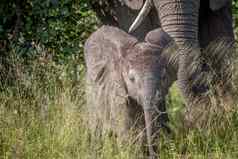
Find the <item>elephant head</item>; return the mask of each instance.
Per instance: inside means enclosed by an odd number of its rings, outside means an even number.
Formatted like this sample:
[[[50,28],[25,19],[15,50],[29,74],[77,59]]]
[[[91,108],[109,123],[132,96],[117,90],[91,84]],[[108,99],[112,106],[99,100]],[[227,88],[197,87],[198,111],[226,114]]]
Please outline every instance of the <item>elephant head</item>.
[[[158,13],[160,23],[163,30],[169,34],[177,44],[179,48],[179,57],[178,84],[181,90],[183,95],[188,102],[190,95],[192,91],[189,87],[191,85],[191,81],[189,81],[190,76],[188,72],[188,67],[195,61],[199,63],[197,60],[200,55],[200,47],[198,38],[199,24],[199,19],[200,1],[204,0],[146,0],[146,1],[141,11],[129,30],[130,33],[137,28],[150,11],[150,10],[154,5]],[[216,10],[220,9],[226,5],[231,1],[229,0],[209,0],[209,5],[212,10]],[[194,57],[190,56],[192,51],[193,53]],[[200,69],[199,65],[196,66]]]
[[[165,123],[168,119],[166,112],[165,103],[165,97],[168,93],[168,89],[176,78],[176,73],[175,62],[171,66],[172,60],[172,55],[170,49],[176,49],[171,46],[169,50],[164,48],[172,41],[168,34],[161,29],[157,29],[148,33],[144,41],[146,42],[138,43],[132,48],[128,50],[128,54],[124,58],[123,70],[122,72],[127,88],[129,97],[137,101],[142,107],[144,111],[145,124],[146,128],[146,133],[149,149],[149,153],[151,157],[156,156],[152,147],[154,138],[158,136],[159,128],[163,127],[169,130]]]

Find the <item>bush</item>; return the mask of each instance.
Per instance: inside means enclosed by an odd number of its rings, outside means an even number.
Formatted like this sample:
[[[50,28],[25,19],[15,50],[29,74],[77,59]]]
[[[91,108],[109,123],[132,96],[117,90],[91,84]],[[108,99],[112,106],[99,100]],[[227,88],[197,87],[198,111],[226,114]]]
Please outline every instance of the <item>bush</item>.
[[[11,42],[14,41],[19,44],[24,48],[31,48],[33,43],[39,43],[45,46],[50,52],[54,52],[56,56],[62,58],[69,55],[73,54],[78,53],[82,54],[82,48],[85,40],[89,35],[96,28],[97,20],[93,12],[91,11],[87,0],[82,0],[78,1],[72,0],[23,0],[25,1],[14,0],[6,1],[8,0],[3,0],[2,5],[0,5],[0,14],[2,15],[0,18],[0,39]]]

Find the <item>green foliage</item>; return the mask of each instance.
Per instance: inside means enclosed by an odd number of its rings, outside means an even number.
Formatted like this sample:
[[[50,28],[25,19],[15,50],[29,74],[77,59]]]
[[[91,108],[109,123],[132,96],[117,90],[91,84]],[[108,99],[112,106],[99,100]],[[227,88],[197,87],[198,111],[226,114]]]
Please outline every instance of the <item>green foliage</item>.
[[[8,159],[12,158],[43,159],[106,159],[142,159],[146,158],[138,144],[132,143],[133,139],[123,143],[118,142],[115,137],[108,135],[95,138],[92,137],[84,120],[83,107],[85,106],[84,91],[84,82],[83,78],[84,72],[78,65],[78,59],[72,57],[69,64],[61,65],[57,65],[53,59],[47,55],[47,51],[43,47],[38,45],[37,47],[38,57],[33,59],[26,65],[26,61],[18,54],[19,48],[12,48],[11,56],[12,66],[18,73],[18,80],[14,86],[10,86],[2,84],[0,95],[0,158]],[[182,158],[197,159],[236,159],[238,156],[238,140],[237,136],[238,128],[238,114],[237,110],[230,112],[229,120],[225,121],[217,121],[221,127],[216,129],[211,127],[204,131],[194,131],[186,132],[179,129],[181,119],[178,115],[183,107],[183,102],[181,97],[175,87],[173,87],[169,96],[168,106],[171,117],[171,122],[175,127],[173,136],[169,137],[165,135],[160,137],[158,142],[159,146],[160,158],[167,159],[178,159]]]
[[[236,39],[237,39],[238,29],[238,1],[233,1],[232,5],[233,3],[233,13],[234,21],[235,29],[234,27],[236,35]]]
[[[17,6],[21,8],[20,12],[21,16],[20,21],[20,29],[18,34],[16,38],[17,42],[21,44],[22,47],[27,48],[32,47],[32,42],[42,44],[57,55],[62,57],[76,53],[82,53],[82,48],[85,40],[89,35],[96,28],[97,20],[93,12],[91,11],[87,0],[82,0],[78,1],[74,0],[25,0],[18,4],[12,0],[8,1],[4,0],[0,6],[0,38],[5,39],[12,40],[14,35],[14,30],[17,24],[16,20],[17,18]]]
[[[234,1],[232,2],[233,8],[233,14],[235,18],[238,18],[238,1]]]
[[[2,45],[2,41],[7,40],[10,44],[14,41],[24,49],[32,47],[33,43],[39,43],[45,46],[52,53],[61,59],[69,55],[73,54],[78,53],[82,56],[83,45],[86,39],[91,32],[95,30],[98,23],[94,12],[90,9],[89,0],[38,0],[1,0],[0,5],[0,48]],[[234,18],[237,19],[238,15],[238,2],[233,1],[233,8]],[[20,19],[18,24],[17,19]],[[237,20],[235,25],[237,27]],[[235,28],[235,29],[237,33],[237,28]]]

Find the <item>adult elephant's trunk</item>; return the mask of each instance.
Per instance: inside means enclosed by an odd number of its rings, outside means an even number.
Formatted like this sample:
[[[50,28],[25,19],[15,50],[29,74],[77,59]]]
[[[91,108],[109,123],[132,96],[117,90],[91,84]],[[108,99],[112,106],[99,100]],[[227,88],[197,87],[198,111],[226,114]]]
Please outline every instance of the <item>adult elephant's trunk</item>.
[[[182,46],[187,43],[191,43],[198,44],[198,22],[199,10],[200,0],[155,0],[154,3],[157,9],[159,16],[162,28],[166,32],[175,40],[178,45],[182,45]]]
[[[198,28],[199,12],[200,0],[159,0],[154,2],[158,12],[162,28],[173,38],[178,45],[180,50],[179,61],[178,80],[178,84],[183,95],[188,103],[190,103],[189,99],[191,99],[192,91],[193,84],[189,80],[194,72],[192,71],[198,69],[193,67],[200,67],[193,64],[198,61],[194,61],[200,53],[198,47],[199,47],[198,36]]]
[[[190,95],[192,95],[192,90],[193,84],[189,80],[194,72],[191,70],[196,70],[198,66],[194,65],[196,61],[194,61],[200,53],[198,47],[199,47],[198,36],[198,26],[199,14],[200,0],[154,0],[154,3],[157,9],[159,16],[162,28],[172,37],[179,47],[179,61],[178,80],[178,84],[183,95],[189,104],[191,99]],[[193,69],[192,67],[193,64]]]
[[[150,11],[153,5],[155,5],[156,9],[157,9],[161,25],[164,31],[168,33],[179,45],[186,43],[186,42],[199,44],[198,43],[198,24],[199,14],[200,0],[146,0],[146,1],[141,11],[136,19],[129,29],[129,32],[133,32],[143,21],[146,17]]]

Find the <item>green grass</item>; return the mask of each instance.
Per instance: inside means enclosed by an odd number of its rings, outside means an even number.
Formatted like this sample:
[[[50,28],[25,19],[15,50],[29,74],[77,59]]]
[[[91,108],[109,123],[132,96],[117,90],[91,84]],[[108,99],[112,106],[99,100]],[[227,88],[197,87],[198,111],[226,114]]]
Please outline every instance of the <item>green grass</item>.
[[[9,84],[2,84],[0,95],[0,159],[97,159],[139,159],[145,157],[141,151],[140,147],[135,144],[129,143],[120,143],[113,137],[108,135],[98,138],[92,138],[87,128],[83,121],[84,117],[82,111],[83,106],[85,106],[83,72],[82,66],[77,58],[72,58],[69,64],[61,65],[56,65],[50,58],[43,56],[38,57],[27,64],[20,57],[14,56],[10,58],[11,66],[18,74],[18,80]],[[222,121],[218,121],[221,126],[218,128],[211,127],[205,131],[194,130],[187,133],[181,129],[181,116],[183,109],[183,101],[178,92],[177,88],[173,86],[168,100],[171,123],[175,134],[173,137],[163,136],[160,141],[159,146],[160,155],[162,159],[234,159],[238,158],[238,109],[234,110],[227,115],[230,120]],[[1,70],[1,78],[12,73],[7,73]],[[9,80],[13,80],[11,75]]]

